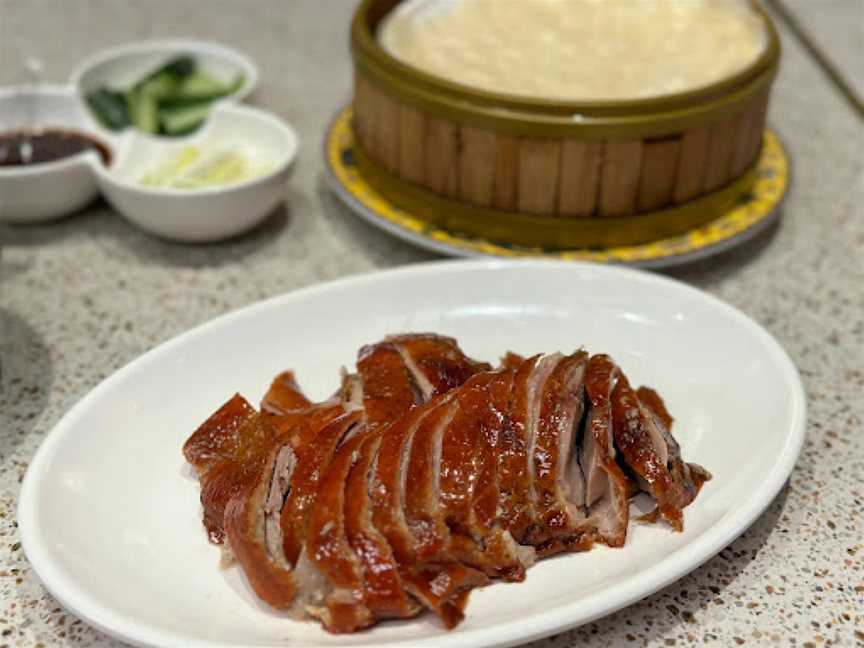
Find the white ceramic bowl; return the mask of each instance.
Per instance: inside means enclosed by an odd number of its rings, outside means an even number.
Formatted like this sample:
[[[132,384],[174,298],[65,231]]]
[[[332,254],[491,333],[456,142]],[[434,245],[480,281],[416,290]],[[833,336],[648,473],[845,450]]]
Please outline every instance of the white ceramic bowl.
[[[92,201],[98,195],[98,188],[92,168],[102,166],[99,156],[95,151],[87,151],[61,160],[25,166],[0,167],[0,221],[23,223],[52,220],[79,210]],[[115,137],[103,130],[80,104],[71,87],[43,86],[36,89],[0,89],[0,132],[30,127],[52,127],[67,130],[75,130],[94,137],[104,143],[113,153],[116,146]]]
[[[259,73],[256,64],[248,57],[237,51],[219,44],[191,39],[173,39],[136,42],[103,50],[84,60],[73,72],[70,82],[82,96],[101,87],[124,88],[130,87],[143,77],[178,54],[190,54],[197,60],[203,70],[220,81],[231,82],[239,72],[244,75],[244,82],[229,98],[235,100],[243,100],[257,87]]]
[[[257,225],[284,199],[287,180],[298,149],[298,139],[293,129],[273,115],[261,110],[229,102],[216,105],[202,129],[185,138],[158,138],[132,130],[127,130],[120,139],[114,162],[109,169],[95,167],[98,184],[106,198],[124,217],[148,232],[167,239],[196,243],[220,240],[239,234]],[[271,170],[263,175],[238,184],[192,190],[143,186],[138,179],[173,150],[205,142],[213,142],[225,147],[252,151],[269,163]]]

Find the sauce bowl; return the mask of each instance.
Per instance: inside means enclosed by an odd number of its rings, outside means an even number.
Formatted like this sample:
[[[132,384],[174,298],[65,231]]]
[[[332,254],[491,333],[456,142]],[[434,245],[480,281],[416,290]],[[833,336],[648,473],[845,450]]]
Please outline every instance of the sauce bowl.
[[[91,150],[82,152],[59,160],[29,165],[0,167],[0,222],[31,223],[53,220],[80,210],[95,199],[99,191],[93,168],[104,168],[97,152]],[[70,88],[61,86],[41,86],[36,89],[0,89],[0,132],[50,127],[80,132],[104,143],[114,155],[116,148],[116,138],[100,127],[84,108]]]

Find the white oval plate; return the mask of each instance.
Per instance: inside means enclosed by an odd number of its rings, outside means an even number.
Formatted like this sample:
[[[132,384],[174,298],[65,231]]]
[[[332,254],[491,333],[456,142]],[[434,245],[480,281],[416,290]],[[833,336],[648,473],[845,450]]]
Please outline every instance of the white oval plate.
[[[118,638],[143,645],[350,646],[507,646],[559,631],[624,607],[683,576],[734,540],[767,507],[791,471],[803,442],[806,403],[797,371],[778,343],[762,328],[735,309],[682,283],[639,271],[577,263],[467,261],[426,264],[353,277],[270,299],[218,318],[152,350],[100,384],[62,419],[44,442],[30,466],[21,493],[18,521],[26,555],[45,585],[63,605],[89,623]],[[522,584],[498,584],[472,593],[464,623],[449,633],[428,616],[405,622],[389,622],[353,636],[329,636],[316,624],[291,621],[256,603],[237,568],[219,570],[219,549],[208,544],[200,522],[199,487],[184,464],[180,447],[191,431],[236,390],[257,401],[276,372],[292,366],[310,395],[323,398],[335,387],[340,366],[352,364],[358,347],[391,332],[425,330],[455,335],[469,355],[493,361],[508,348],[522,353],[586,348],[611,353],[635,382],[655,386],[667,400],[686,459],[703,464],[715,474],[694,504],[685,511],[685,532],[677,535],[665,527],[633,525],[624,549],[601,548],[540,562]]]

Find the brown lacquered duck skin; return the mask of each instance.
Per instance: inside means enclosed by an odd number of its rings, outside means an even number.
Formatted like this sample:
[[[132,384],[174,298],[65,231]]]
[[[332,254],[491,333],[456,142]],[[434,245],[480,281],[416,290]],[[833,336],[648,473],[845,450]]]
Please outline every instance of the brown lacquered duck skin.
[[[629,522],[629,498],[631,493],[638,492],[638,488],[624,472],[616,460],[617,453],[614,445],[611,397],[618,373],[618,368],[607,355],[595,355],[590,360],[586,370],[585,387],[589,408],[586,420],[580,462],[585,476],[585,505],[594,525],[598,541],[613,547],[620,547],[624,545]]]
[[[469,591],[495,580],[521,581],[535,560],[559,553],[589,550],[594,543],[623,547],[629,524],[629,497],[643,490],[655,500],[658,513],[675,531],[683,530],[683,512],[711,475],[699,466],[686,463],[671,432],[672,418],[659,394],[646,386],[636,390],[609,356],[584,352],[523,357],[509,352],[497,369],[466,357],[451,338],[416,334],[394,336],[360,350],[357,374],[345,374],[337,395],[324,403],[309,403],[289,371],[277,376],[262,403],[262,415],[237,395],[199,427],[183,448],[201,478],[205,525],[214,543],[226,539],[255,593],[271,606],[318,619],[331,633],[355,632],[385,619],[408,618],[428,609],[449,629],[462,620]]]
[[[277,434],[248,402],[239,395],[235,395],[201,425],[185,443],[183,449],[184,456],[195,468],[201,484],[201,501],[203,509],[203,522],[211,541],[220,545],[225,539],[224,518],[225,508],[232,497],[246,489],[259,478],[270,442]]]
[[[292,371],[285,371],[274,378],[268,391],[261,403],[262,414],[278,416],[294,410],[303,409],[312,405],[311,401],[303,394]]]
[[[291,566],[285,558],[281,543],[271,537],[272,529],[278,526],[278,512],[271,504],[271,487],[279,481],[273,479],[274,471],[280,470],[283,455],[289,454],[288,471],[293,470],[295,459],[291,445],[276,440],[262,464],[262,478],[233,497],[227,504],[224,515],[227,542],[234,557],[243,570],[254,592],[265,602],[277,609],[287,609],[292,605],[296,590]]]

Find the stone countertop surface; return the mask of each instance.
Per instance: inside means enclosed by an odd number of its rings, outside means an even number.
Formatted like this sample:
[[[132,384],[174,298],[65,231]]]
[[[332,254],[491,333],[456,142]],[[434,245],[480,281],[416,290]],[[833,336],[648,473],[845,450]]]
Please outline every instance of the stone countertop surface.
[[[824,54],[829,62],[858,96],[860,101],[864,101],[864,3],[859,0],[772,0],[781,3],[798,20],[810,39]]]
[[[0,646],[110,646],[118,644],[66,613],[40,585],[20,547],[15,518],[20,482],[37,447],[64,412],[102,379],[149,348],[197,324],[252,301],[347,274],[435,258],[364,225],[336,204],[323,185],[321,143],[326,122],[349,98],[351,79],[346,30],[354,3],[347,0],[227,1],[78,0],[0,1],[0,85],[18,82],[23,75],[15,64],[28,54],[42,58],[48,81],[64,82],[76,62],[99,49],[131,40],[182,35],[222,41],[251,54],[264,73],[254,102],[281,115],[299,130],[303,148],[287,194],[289,205],[253,232],[223,244],[189,247],[158,241],[133,228],[102,203],[55,225],[0,228],[0,586]],[[618,613],[533,644],[533,648],[581,646],[792,645],[864,645],[864,279],[864,126],[784,27],[783,67],[774,91],[770,120],[787,144],[793,163],[793,181],[779,225],[732,252],[668,272],[735,305],[767,328],[787,350],[801,372],[808,396],[809,422],[804,450],[787,486],[753,526],[715,558],[671,586]]]

